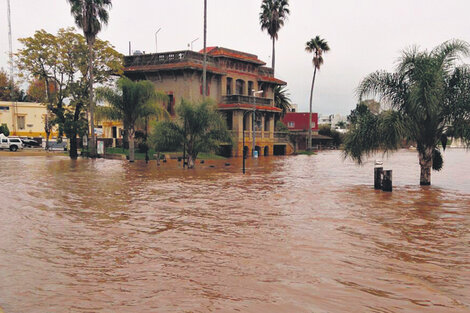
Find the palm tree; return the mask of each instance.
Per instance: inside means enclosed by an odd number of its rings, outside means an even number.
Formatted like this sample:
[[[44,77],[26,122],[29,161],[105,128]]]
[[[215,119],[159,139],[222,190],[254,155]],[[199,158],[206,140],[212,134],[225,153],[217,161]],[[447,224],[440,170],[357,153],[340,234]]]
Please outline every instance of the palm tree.
[[[261,31],[266,29],[272,40],[272,68],[274,73],[275,67],[275,42],[278,38],[278,33],[290,13],[288,0],[263,0],[261,6],[261,11],[259,15],[260,22],[261,26]]]
[[[415,47],[404,51],[401,56],[395,73],[388,73],[384,71],[378,71],[367,76],[360,84],[357,91],[360,98],[366,95],[379,96],[381,101],[388,103],[392,109],[374,116],[366,107],[355,118],[345,142],[345,154],[361,164],[363,155],[368,155],[380,150],[391,151],[396,150],[403,139],[408,139],[416,142],[420,167],[420,185],[431,185],[431,168],[439,171],[442,166],[442,158],[439,148],[439,142],[445,150],[448,137],[462,138],[465,143],[470,144],[470,70],[464,65],[460,65],[456,62],[460,57],[470,55],[470,47],[468,43],[458,40],[446,41],[430,51],[420,51]]]
[[[309,116],[309,126],[308,135],[307,150],[311,150],[312,134],[312,109],[313,93],[315,80],[317,69],[319,70],[324,61],[322,56],[324,52],[328,52],[330,49],[328,43],[323,39],[317,36],[316,37],[307,42],[305,50],[310,53],[313,53],[313,60],[312,60],[314,67],[313,79],[312,80],[310,97]]]
[[[199,103],[193,103],[182,100],[180,104],[175,108],[178,116],[176,120],[158,122],[155,127],[152,133],[151,139],[156,151],[161,151],[165,149],[170,149],[178,147],[185,146],[187,150],[188,162],[188,168],[194,168],[196,159],[200,152],[217,150],[221,143],[232,143],[230,133],[227,129],[226,121],[218,110],[214,102],[207,99]]]
[[[283,115],[290,110],[292,106],[291,104],[290,95],[287,91],[287,89],[283,86],[277,85],[274,89],[274,100],[275,106],[281,109],[282,111],[282,115]]]
[[[161,94],[157,93],[153,84],[149,81],[142,81],[134,82],[127,78],[123,77],[118,80],[117,86],[117,90],[109,88],[99,88],[97,91],[97,100],[105,101],[110,105],[100,107],[97,111],[97,118],[106,118],[112,120],[118,120],[122,121],[126,133],[128,137],[129,147],[129,161],[134,162],[134,143],[136,124],[140,119],[144,119],[151,115],[159,115],[163,113],[163,108],[157,103],[163,100]]]
[[[96,154],[96,146],[94,132],[94,114],[93,91],[93,61],[94,57],[93,52],[93,46],[95,42],[96,36],[101,30],[102,24],[107,25],[109,16],[107,9],[110,9],[112,5],[110,0],[68,0],[71,6],[71,13],[75,20],[77,26],[82,29],[88,45],[89,51],[89,68],[88,72],[89,76],[89,110],[91,134],[91,155],[93,158]]]

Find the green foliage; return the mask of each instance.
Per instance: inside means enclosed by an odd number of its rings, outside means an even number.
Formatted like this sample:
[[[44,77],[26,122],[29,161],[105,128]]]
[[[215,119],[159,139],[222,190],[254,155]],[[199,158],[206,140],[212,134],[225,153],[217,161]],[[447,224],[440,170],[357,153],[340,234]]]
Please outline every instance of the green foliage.
[[[8,137],[10,134],[9,128],[8,128],[7,124],[1,124],[0,127],[0,134],[3,134]]]
[[[33,37],[18,39],[25,46],[17,51],[16,58],[18,67],[34,84],[38,84],[39,94],[43,89],[46,93],[46,99],[42,98],[36,99],[45,102],[47,109],[52,114],[45,126],[46,133],[50,131],[53,124],[57,124],[61,137],[63,133],[71,140],[70,157],[77,158],[76,141],[77,135],[81,136],[86,133],[87,128],[85,112],[87,108],[86,100],[89,96],[88,83],[89,85],[88,49],[83,36],[75,32],[73,28],[60,29],[56,36],[43,30],[36,31]],[[115,51],[108,41],[97,40],[93,49],[97,56],[93,73],[93,82],[104,84],[109,83],[112,74],[122,74],[122,55]]]
[[[288,0],[263,0],[261,6],[261,11],[259,15],[261,30],[266,30],[272,39],[278,39],[278,33],[281,27],[284,26],[284,23],[290,13]]]
[[[180,147],[185,145],[188,157],[188,167],[194,167],[195,161],[200,152],[214,151],[222,143],[232,142],[230,133],[227,129],[226,121],[218,111],[212,102],[206,101],[195,104],[182,100],[180,104],[176,107],[177,119],[173,121],[165,121],[157,123],[152,133],[151,138],[154,147],[158,151]]]
[[[333,129],[331,129],[330,125],[321,125],[318,133],[321,135],[327,136],[333,138],[333,144],[336,146],[340,146],[343,142],[343,137],[341,133]]]
[[[432,159],[433,157],[432,168],[432,169],[436,171],[440,171],[442,169],[443,165],[443,160],[441,152],[437,149],[434,149]]]
[[[450,136],[462,138],[465,143],[470,143],[470,70],[464,65],[455,64],[461,57],[470,55],[470,47],[466,42],[454,40],[443,43],[431,51],[420,51],[415,47],[404,51],[400,59],[395,73],[389,73],[382,71],[378,71],[367,76],[360,84],[357,91],[360,99],[366,95],[378,96],[381,102],[388,103],[393,110],[374,115],[369,110],[365,112],[362,106],[357,108],[350,118],[353,125],[346,141],[346,155],[361,163],[361,156],[379,150],[392,151],[398,148],[398,142],[402,139],[409,139],[416,142],[421,166],[421,184],[430,184],[430,175],[426,174],[432,163],[432,153],[440,142]]]
[[[278,132],[287,132],[289,131],[288,127],[281,121],[279,120],[277,121],[276,122],[275,127],[275,131]]]
[[[160,152],[167,151],[171,152],[180,150],[183,145],[183,136],[178,126],[175,122],[166,120],[165,121],[161,121],[156,124],[150,136],[149,141],[156,151]]]
[[[305,50],[310,53],[314,54],[312,62],[313,62],[313,64],[316,69],[320,69],[321,65],[325,62],[324,61],[322,56],[324,52],[329,52],[330,48],[326,40],[323,39],[318,36],[316,36],[308,41],[306,44]]]
[[[148,81],[133,81],[125,77],[121,77],[117,83],[117,89],[105,88],[101,88],[97,89],[97,100],[106,101],[109,106],[103,106],[97,107],[97,119],[103,119],[118,120],[122,121],[125,130],[130,144],[129,148],[130,152],[129,160],[134,162],[134,139],[136,128],[136,124],[139,119],[146,118],[150,116],[157,116],[163,114],[163,108],[158,104],[161,99],[157,93],[152,82]]]
[[[285,86],[282,86],[278,85],[274,87],[274,103],[276,107],[281,109],[282,111],[282,116],[292,108],[290,97],[290,96]]]
[[[0,101],[16,101],[21,102],[28,101],[28,98],[24,91],[18,86],[17,82],[11,80],[8,74],[2,69],[0,69]]]
[[[275,69],[275,42],[278,38],[279,31],[284,24],[287,18],[290,13],[288,0],[263,0],[261,6],[261,11],[259,15],[259,20],[261,27],[261,31],[266,30],[270,36],[272,40],[272,64],[273,72]]]
[[[111,8],[111,0],[68,0],[71,6],[71,13],[75,20],[76,25],[83,31],[88,43],[92,45],[94,44],[95,37],[101,30],[102,24],[107,25],[109,17],[107,10]]]

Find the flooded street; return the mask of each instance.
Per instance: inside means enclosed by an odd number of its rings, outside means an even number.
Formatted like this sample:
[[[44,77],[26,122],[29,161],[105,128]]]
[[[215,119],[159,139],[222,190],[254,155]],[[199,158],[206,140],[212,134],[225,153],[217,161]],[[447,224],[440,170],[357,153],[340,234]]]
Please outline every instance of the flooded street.
[[[0,307],[7,313],[46,312],[300,312],[304,313],[359,312],[393,313],[398,312],[470,312],[470,153],[463,150],[449,150],[444,153],[444,168],[440,173],[432,172],[432,187],[419,187],[419,169],[416,151],[401,151],[384,160],[384,169],[393,169],[393,194],[373,190],[373,158],[360,168],[348,160],[344,161],[339,151],[322,152],[314,156],[270,157],[249,161],[246,175],[241,174],[241,160],[209,161],[194,170],[183,170],[175,160],[161,165],[108,160],[70,160],[66,157],[0,157],[1,196],[0,204]]]

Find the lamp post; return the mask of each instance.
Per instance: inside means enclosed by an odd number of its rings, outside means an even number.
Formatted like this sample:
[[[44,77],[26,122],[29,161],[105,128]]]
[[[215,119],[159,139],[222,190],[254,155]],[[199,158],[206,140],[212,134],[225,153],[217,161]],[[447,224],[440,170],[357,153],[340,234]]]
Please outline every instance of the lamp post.
[[[245,159],[246,160],[247,155],[245,155],[245,128],[244,130],[245,124],[245,115],[250,112],[253,112],[251,111],[245,111],[243,115],[243,119],[242,136],[242,147],[243,165],[243,174],[245,174],[246,163]],[[254,113],[254,110],[253,111]]]
[[[158,53],[158,45],[157,36],[159,32],[161,29],[160,27],[155,33],[155,39],[156,49],[156,53]]]
[[[193,49],[193,43],[199,39],[199,37],[195,39],[190,42],[190,48],[192,52]]]
[[[255,98],[256,94],[259,94],[264,92],[262,91],[255,91],[253,88],[252,91],[252,96],[253,106],[252,125],[252,136],[253,140],[252,145],[252,156],[254,156],[256,148],[255,137],[256,137],[255,130],[255,123],[256,107]]]

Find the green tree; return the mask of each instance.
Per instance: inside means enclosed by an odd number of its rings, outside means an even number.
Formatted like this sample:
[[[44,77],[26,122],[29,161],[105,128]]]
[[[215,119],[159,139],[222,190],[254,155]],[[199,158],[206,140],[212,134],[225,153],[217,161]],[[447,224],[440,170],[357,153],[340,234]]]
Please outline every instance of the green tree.
[[[289,111],[292,107],[290,97],[290,95],[285,87],[286,86],[281,86],[279,85],[274,88],[274,100],[275,106],[281,109],[282,111],[282,115],[286,115],[284,114]]]
[[[193,104],[182,100],[180,104],[176,107],[177,119],[173,121],[165,121],[157,123],[152,134],[152,142],[158,152],[165,148],[170,147],[186,146],[188,158],[188,168],[194,168],[196,159],[199,152],[208,151],[212,151],[218,148],[221,142],[231,142],[230,132],[227,129],[226,121],[217,110],[215,105],[209,101],[204,101],[197,104]]]
[[[274,73],[275,67],[275,42],[278,38],[278,34],[285,21],[290,13],[288,0],[263,0],[261,6],[261,11],[259,15],[261,30],[267,30],[268,33],[272,40],[272,68]]]
[[[0,69],[0,101],[17,101],[22,102],[27,100],[26,94],[18,85],[15,81],[11,82],[8,74],[2,69]]]
[[[341,145],[343,141],[343,137],[341,133],[333,129],[330,128],[332,127],[328,124],[326,125],[320,125],[318,133],[321,135],[327,136],[332,138],[334,146],[337,147]]]
[[[314,69],[311,87],[309,106],[309,123],[311,126],[312,116],[312,112],[313,92],[317,69],[319,70],[324,61],[322,56],[324,52],[329,52],[330,48],[326,40],[322,39],[318,36],[317,36],[306,43],[305,50],[310,53],[313,53],[313,61]],[[308,135],[307,150],[311,150],[312,134],[312,127],[310,126],[308,131]]]
[[[93,158],[96,154],[96,145],[94,131],[94,104],[93,100],[94,66],[94,56],[95,56],[93,48],[96,40],[96,36],[101,30],[103,24],[107,25],[109,17],[107,9],[110,9],[112,5],[110,0],[68,0],[71,6],[71,13],[75,20],[76,25],[81,29],[82,29],[87,42],[89,55],[88,64],[89,69],[88,72],[89,77],[88,81],[89,85],[89,103],[88,108],[90,117],[91,141],[91,155]]]
[[[0,134],[2,134],[8,137],[10,134],[9,128],[8,128],[7,124],[1,124],[0,127]]]
[[[439,170],[442,165],[442,157],[438,148],[440,142],[445,149],[448,137],[462,138],[465,143],[470,144],[470,72],[466,66],[457,63],[460,57],[470,55],[470,49],[468,43],[456,40],[445,42],[430,51],[420,51],[415,47],[405,50],[399,60],[395,74],[382,71],[378,71],[367,76],[358,87],[359,99],[366,95],[375,95],[380,97],[380,102],[389,103],[392,109],[376,115],[372,114],[369,109],[362,108],[355,118],[345,142],[345,154],[361,164],[363,155],[367,155],[381,150],[392,151],[398,148],[401,140],[408,139],[416,141],[420,168],[420,185],[431,185],[431,168]]]
[[[340,129],[346,129],[346,122],[342,121],[338,121],[340,122],[337,122],[335,126],[339,128]]]
[[[84,112],[87,106],[89,80],[88,69],[88,49],[83,36],[75,32],[73,28],[59,30],[58,34],[54,35],[42,30],[36,32],[33,37],[18,39],[24,46],[16,55],[18,68],[32,81],[39,80],[39,90],[44,90],[46,94],[46,106],[48,111],[45,122],[46,140],[46,146],[48,146],[48,139],[52,125],[58,125],[60,137],[64,133],[70,141],[70,147],[69,154],[71,158],[78,158],[76,137],[84,135],[87,129],[87,119]],[[122,56],[106,41],[96,40],[93,48],[97,54],[95,72],[93,78],[96,83],[105,84],[110,82],[112,74],[120,75],[122,71]]]
[[[146,118],[151,115],[158,115],[163,113],[163,108],[157,103],[162,100],[161,95],[156,92],[155,87],[151,81],[133,81],[125,77],[118,79],[117,85],[117,89],[105,88],[99,88],[97,91],[97,99],[103,101],[107,101],[108,106],[101,106],[97,111],[97,115],[98,119],[105,118],[112,120],[118,120],[122,121],[129,143],[129,161],[134,163],[135,157],[135,149],[134,144],[136,125],[139,121],[139,119]]]

